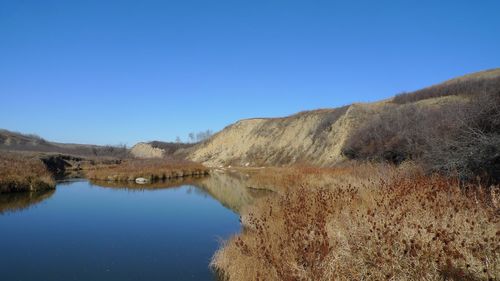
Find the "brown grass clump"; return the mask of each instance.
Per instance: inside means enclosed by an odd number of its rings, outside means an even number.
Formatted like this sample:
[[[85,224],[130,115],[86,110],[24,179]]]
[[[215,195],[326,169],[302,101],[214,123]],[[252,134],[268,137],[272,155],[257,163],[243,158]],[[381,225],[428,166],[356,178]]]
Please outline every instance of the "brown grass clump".
[[[52,176],[46,167],[38,157],[25,154],[18,153],[0,152],[0,193],[27,191],[33,191],[51,189],[55,188],[55,182]]]
[[[280,192],[284,192],[290,189],[294,189],[298,186],[305,185],[310,185],[328,187],[334,187],[343,184],[353,183],[360,184],[376,179],[386,178],[393,174],[394,170],[393,166],[388,164],[361,163],[352,161],[333,167],[294,166],[290,167],[270,167],[259,169],[247,169],[243,168],[238,170],[248,174],[250,187],[260,189],[265,189]]]
[[[246,229],[241,234],[231,239],[213,256],[212,267],[228,280],[459,280],[500,280],[500,192],[498,188],[459,187],[458,182],[440,177],[428,177],[417,174],[397,176],[399,172],[395,171],[395,177],[351,184],[347,183],[330,188],[301,185],[251,206],[241,217]]]
[[[100,165],[90,168],[86,172],[87,178],[94,180],[121,181],[134,181],[135,179],[140,177],[145,178],[151,181],[156,181],[189,176],[207,175],[209,171],[207,168],[200,164],[188,161],[176,161],[164,159],[131,159],[129,160],[124,160],[118,164],[104,165]]]

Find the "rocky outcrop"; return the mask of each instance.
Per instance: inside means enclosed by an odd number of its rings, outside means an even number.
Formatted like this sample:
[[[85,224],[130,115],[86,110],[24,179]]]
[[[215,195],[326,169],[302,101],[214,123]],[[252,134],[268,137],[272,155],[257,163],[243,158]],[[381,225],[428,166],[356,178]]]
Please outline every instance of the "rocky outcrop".
[[[165,156],[165,150],[164,150],[160,148],[153,147],[151,144],[147,143],[138,143],[132,147],[131,152],[132,156],[136,157],[137,158],[161,158]]]

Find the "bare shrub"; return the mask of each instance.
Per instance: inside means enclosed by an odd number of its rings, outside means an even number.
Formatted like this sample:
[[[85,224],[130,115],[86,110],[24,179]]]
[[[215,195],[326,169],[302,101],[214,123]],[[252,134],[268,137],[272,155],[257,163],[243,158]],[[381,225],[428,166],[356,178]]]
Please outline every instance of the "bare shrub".
[[[397,106],[388,106],[377,115],[373,117],[348,138],[343,149],[343,154],[351,159],[383,161],[399,164],[406,160],[418,161],[431,172],[441,172],[451,175],[457,175],[464,180],[472,180],[479,176],[485,183],[494,184],[500,182],[500,92],[477,94],[466,104],[455,103],[451,102],[437,107],[427,107],[408,104]]]
[[[437,171],[443,171],[449,173],[457,173],[461,179],[469,180],[478,177],[486,184],[494,184],[500,182],[500,90],[498,93],[477,95],[475,99],[461,109],[461,114],[457,114],[456,127],[451,134],[445,134],[439,137],[434,137],[429,140],[429,148],[426,152],[423,158],[424,163],[429,169]]]
[[[444,123],[443,120],[447,120],[443,114],[442,110],[422,107],[411,104],[397,107],[387,106],[378,114],[374,116],[353,134],[349,138],[345,144],[343,150],[344,155],[352,159],[373,160],[382,160],[397,164],[399,164],[406,160],[418,159],[428,147],[428,139],[430,135],[447,126],[450,122]]]

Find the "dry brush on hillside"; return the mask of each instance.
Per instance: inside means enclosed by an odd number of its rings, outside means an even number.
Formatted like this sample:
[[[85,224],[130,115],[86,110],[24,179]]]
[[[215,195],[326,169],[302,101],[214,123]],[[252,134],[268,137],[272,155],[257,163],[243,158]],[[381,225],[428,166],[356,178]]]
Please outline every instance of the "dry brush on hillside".
[[[418,104],[406,104],[399,106],[388,106],[357,129],[347,140],[343,149],[343,154],[351,159],[385,161],[397,164],[407,160],[417,161],[430,172],[440,172],[450,175],[458,175],[461,180],[474,180],[478,177],[486,184],[500,183],[500,87],[497,92],[492,93],[478,94],[466,102],[451,102],[438,106],[425,106]]]
[[[485,78],[481,76],[474,78],[458,80],[425,88],[424,89],[409,93],[402,93],[395,96],[392,102],[399,104],[403,104],[410,103],[427,99],[449,96],[475,96],[478,94],[487,94],[496,93],[500,88],[500,77],[496,76],[492,77],[487,76],[488,70],[483,75],[487,74]],[[497,69],[489,71],[499,73],[500,71]]]

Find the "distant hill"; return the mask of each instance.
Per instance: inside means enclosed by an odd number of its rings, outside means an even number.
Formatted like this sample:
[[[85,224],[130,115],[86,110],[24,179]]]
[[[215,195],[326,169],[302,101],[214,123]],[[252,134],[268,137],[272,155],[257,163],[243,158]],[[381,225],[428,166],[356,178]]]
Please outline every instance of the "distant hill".
[[[0,150],[11,151],[33,152],[56,153],[87,157],[109,157],[120,158],[127,157],[129,152],[125,147],[113,146],[105,146],[81,144],[67,144],[48,141],[39,136],[31,134],[26,134],[0,129]]]

